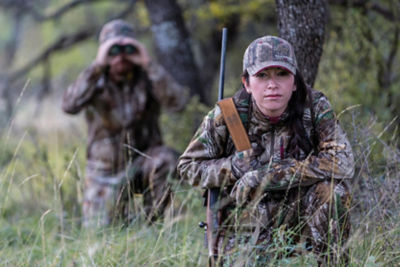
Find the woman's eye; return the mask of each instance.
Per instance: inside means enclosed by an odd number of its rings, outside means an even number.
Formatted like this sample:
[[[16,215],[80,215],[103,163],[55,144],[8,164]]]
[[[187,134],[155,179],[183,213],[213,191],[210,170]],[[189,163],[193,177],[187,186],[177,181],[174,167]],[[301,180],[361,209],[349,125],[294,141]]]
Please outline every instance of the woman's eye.
[[[289,72],[284,70],[281,70],[277,72],[277,75],[280,76],[285,76],[289,75]]]
[[[263,72],[259,72],[261,73],[257,73],[256,76],[256,77],[261,78],[263,78],[268,77],[267,73]]]

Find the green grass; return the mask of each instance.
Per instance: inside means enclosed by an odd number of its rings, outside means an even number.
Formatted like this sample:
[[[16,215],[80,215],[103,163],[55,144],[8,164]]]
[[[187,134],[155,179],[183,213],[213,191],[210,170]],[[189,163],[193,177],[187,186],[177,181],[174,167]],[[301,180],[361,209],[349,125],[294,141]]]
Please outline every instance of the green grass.
[[[204,247],[204,231],[198,227],[198,222],[205,219],[205,209],[202,205],[201,190],[197,188],[192,188],[176,179],[173,180],[174,196],[171,207],[163,221],[159,221],[151,225],[146,224],[139,204],[135,208],[138,214],[130,225],[116,225],[105,228],[81,229],[80,224],[80,204],[85,162],[85,137],[78,133],[67,133],[60,131],[41,133],[33,127],[20,129],[10,127],[3,132],[0,144],[0,265],[5,266],[205,266],[207,262],[207,251]],[[347,129],[352,142],[357,161],[357,172],[353,186],[352,232],[349,241],[344,245],[349,251],[350,266],[394,266],[400,264],[400,221],[398,204],[400,200],[399,152],[397,147],[381,139],[379,135],[372,132],[370,125],[353,125]],[[272,266],[316,266],[315,257],[311,254],[295,257],[285,257],[285,241],[276,238],[269,250],[272,256],[268,263]],[[135,203],[140,203],[141,196],[135,196]],[[273,255],[280,251],[283,257],[278,258]],[[261,261],[261,266],[266,264]]]
[[[197,226],[199,221],[204,219],[205,215],[202,211],[201,192],[180,184],[178,180],[173,180],[175,191],[173,202],[165,219],[150,225],[146,223],[139,206],[137,216],[129,226],[115,225],[107,228],[85,229],[80,228],[80,208],[79,201],[81,197],[82,172],[84,164],[84,149],[77,152],[76,147],[84,147],[84,140],[71,140],[56,138],[41,138],[34,133],[23,132],[19,138],[17,134],[2,145],[0,160],[2,170],[0,176],[0,265],[25,266],[29,265],[40,266],[90,266],[94,265],[107,266],[111,265],[134,266],[152,265],[165,266],[180,265],[184,266],[203,265],[206,259],[206,251],[202,247],[203,231]],[[141,196],[136,196],[135,200],[140,203]]]

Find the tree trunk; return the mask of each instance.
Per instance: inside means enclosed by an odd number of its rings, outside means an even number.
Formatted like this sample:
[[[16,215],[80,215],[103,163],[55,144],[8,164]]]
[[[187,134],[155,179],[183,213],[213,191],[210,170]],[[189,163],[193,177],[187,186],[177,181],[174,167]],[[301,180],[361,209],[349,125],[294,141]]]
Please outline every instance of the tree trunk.
[[[152,25],[151,28],[153,35],[156,53],[161,65],[170,72],[173,77],[181,84],[190,88],[190,96],[198,95],[201,102],[208,103],[206,93],[203,87],[195,61],[191,47],[191,41],[183,19],[182,12],[180,7],[175,0],[145,0],[145,4],[147,8]]]
[[[21,29],[22,19],[22,13],[18,12],[14,12],[13,21],[13,29],[12,34],[10,38],[7,42],[5,48],[5,52],[4,61],[1,65],[1,69],[4,70],[11,69],[13,65],[18,47],[19,45]],[[15,92],[12,92],[13,89],[9,80],[7,76],[0,78],[0,88],[1,96],[5,101],[6,105],[5,106],[5,112],[7,120],[11,118],[13,111],[14,106],[14,102],[13,95],[15,95]]]
[[[276,5],[278,17],[278,28],[280,36],[281,37],[289,41],[294,47],[298,66],[304,77],[306,83],[313,87],[317,74],[319,62],[322,55],[325,31],[325,27],[327,23],[328,9],[326,0],[276,0]]]

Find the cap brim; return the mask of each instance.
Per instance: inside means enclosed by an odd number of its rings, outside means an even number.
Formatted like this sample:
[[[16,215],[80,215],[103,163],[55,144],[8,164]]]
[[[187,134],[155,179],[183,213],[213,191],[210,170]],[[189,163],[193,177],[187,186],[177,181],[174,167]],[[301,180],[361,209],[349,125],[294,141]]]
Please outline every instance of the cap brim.
[[[270,68],[277,67],[282,68],[290,72],[294,75],[296,74],[296,69],[292,66],[289,64],[285,64],[285,62],[278,62],[274,61],[276,62],[264,62],[261,64],[257,64],[254,66],[250,67],[247,69],[248,73],[252,76],[256,74],[265,69]]]

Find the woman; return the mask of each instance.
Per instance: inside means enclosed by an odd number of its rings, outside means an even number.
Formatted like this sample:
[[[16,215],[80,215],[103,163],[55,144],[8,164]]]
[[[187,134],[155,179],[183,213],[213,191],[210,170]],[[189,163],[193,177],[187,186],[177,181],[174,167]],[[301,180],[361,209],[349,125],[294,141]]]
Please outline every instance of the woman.
[[[233,204],[228,205],[223,212],[224,223],[222,237],[218,242],[219,254],[226,255],[226,260],[230,261],[237,255],[256,252],[257,257],[241,257],[249,260],[268,255],[265,248],[273,246],[273,238],[285,228],[285,239],[292,248],[301,248],[318,254],[320,262],[338,260],[341,245],[347,239],[350,227],[348,213],[350,202],[349,188],[345,180],[352,178],[354,171],[354,160],[349,142],[340,126],[328,100],[323,94],[306,86],[298,69],[293,48],[286,40],[272,36],[264,36],[253,41],[245,52],[243,62],[242,89],[232,97],[251,144],[251,148],[237,153],[219,106],[210,111],[178,162],[178,172],[193,185],[200,185],[206,189],[220,187],[226,195],[232,199]]]

